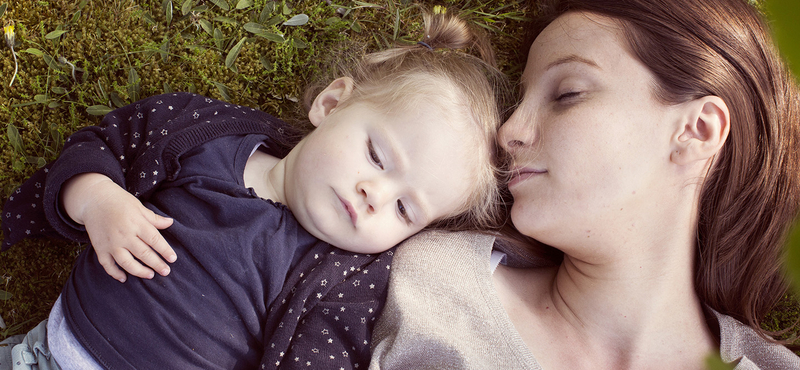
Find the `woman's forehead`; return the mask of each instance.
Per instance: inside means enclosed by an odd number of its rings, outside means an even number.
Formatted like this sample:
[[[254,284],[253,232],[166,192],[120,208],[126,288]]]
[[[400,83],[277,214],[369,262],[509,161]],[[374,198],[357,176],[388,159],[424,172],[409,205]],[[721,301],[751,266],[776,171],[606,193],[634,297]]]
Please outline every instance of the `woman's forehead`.
[[[571,12],[560,16],[544,29],[535,40],[530,49],[525,71],[523,76],[524,80],[529,80],[531,73],[540,73],[557,65],[572,61],[603,67],[618,60],[620,55],[630,55],[623,39],[623,31],[620,23],[610,18],[597,14],[585,12]]]

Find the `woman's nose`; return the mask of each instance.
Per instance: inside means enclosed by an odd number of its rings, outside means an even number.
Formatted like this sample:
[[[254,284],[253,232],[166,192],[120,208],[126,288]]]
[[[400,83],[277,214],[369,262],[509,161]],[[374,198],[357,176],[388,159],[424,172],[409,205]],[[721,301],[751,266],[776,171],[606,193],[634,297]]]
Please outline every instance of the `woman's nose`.
[[[506,122],[501,127],[498,134],[499,143],[503,149],[512,154],[523,147],[531,146],[534,142],[535,138],[535,130],[532,124],[532,116],[525,113],[525,106],[518,108]]]
[[[370,214],[374,214],[380,211],[389,198],[388,190],[385,184],[381,184],[380,181],[370,180],[372,181],[362,181],[357,184],[357,190],[364,200],[364,204],[366,205],[366,211]]]

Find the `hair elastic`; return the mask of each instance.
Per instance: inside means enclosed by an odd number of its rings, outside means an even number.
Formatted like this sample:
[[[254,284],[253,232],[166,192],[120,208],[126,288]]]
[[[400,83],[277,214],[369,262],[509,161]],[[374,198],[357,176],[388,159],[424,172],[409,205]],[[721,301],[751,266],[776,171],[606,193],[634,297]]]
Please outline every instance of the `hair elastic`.
[[[434,48],[430,46],[430,45],[423,41],[418,41],[417,45],[418,44],[419,44],[427,48],[432,51],[434,50]]]

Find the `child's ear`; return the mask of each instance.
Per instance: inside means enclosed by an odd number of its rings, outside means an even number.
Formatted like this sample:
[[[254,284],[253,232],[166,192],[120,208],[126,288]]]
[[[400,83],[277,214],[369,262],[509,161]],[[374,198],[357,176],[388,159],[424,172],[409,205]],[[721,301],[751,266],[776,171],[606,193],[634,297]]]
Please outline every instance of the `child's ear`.
[[[680,121],[672,138],[670,160],[674,163],[681,165],[690,164],[699,161],[705,161],[714,157],[722,147],[726,140],[730,129],[730,117],[728,107],[722,99],[716,96],[706,96],[683,104],[678,108],[682,110]]]
[[[354,83],[352,78],[348,77],[342,77],[335,80],[316,96],[312,104],[308,114],[309,119],[314,126],[318,127],[323,120],[342,102],[348,98],[353,89]]]

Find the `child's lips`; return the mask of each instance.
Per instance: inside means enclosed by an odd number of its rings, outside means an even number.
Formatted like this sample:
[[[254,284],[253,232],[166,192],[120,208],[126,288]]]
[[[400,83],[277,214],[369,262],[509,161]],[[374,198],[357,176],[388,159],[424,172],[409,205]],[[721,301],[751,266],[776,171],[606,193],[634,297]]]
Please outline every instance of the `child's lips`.
[[[338,198],[341,202],[345,210],[349,215],[353,226],[356,226],[358,216],[354,208],[351,203],[341,197]]]

